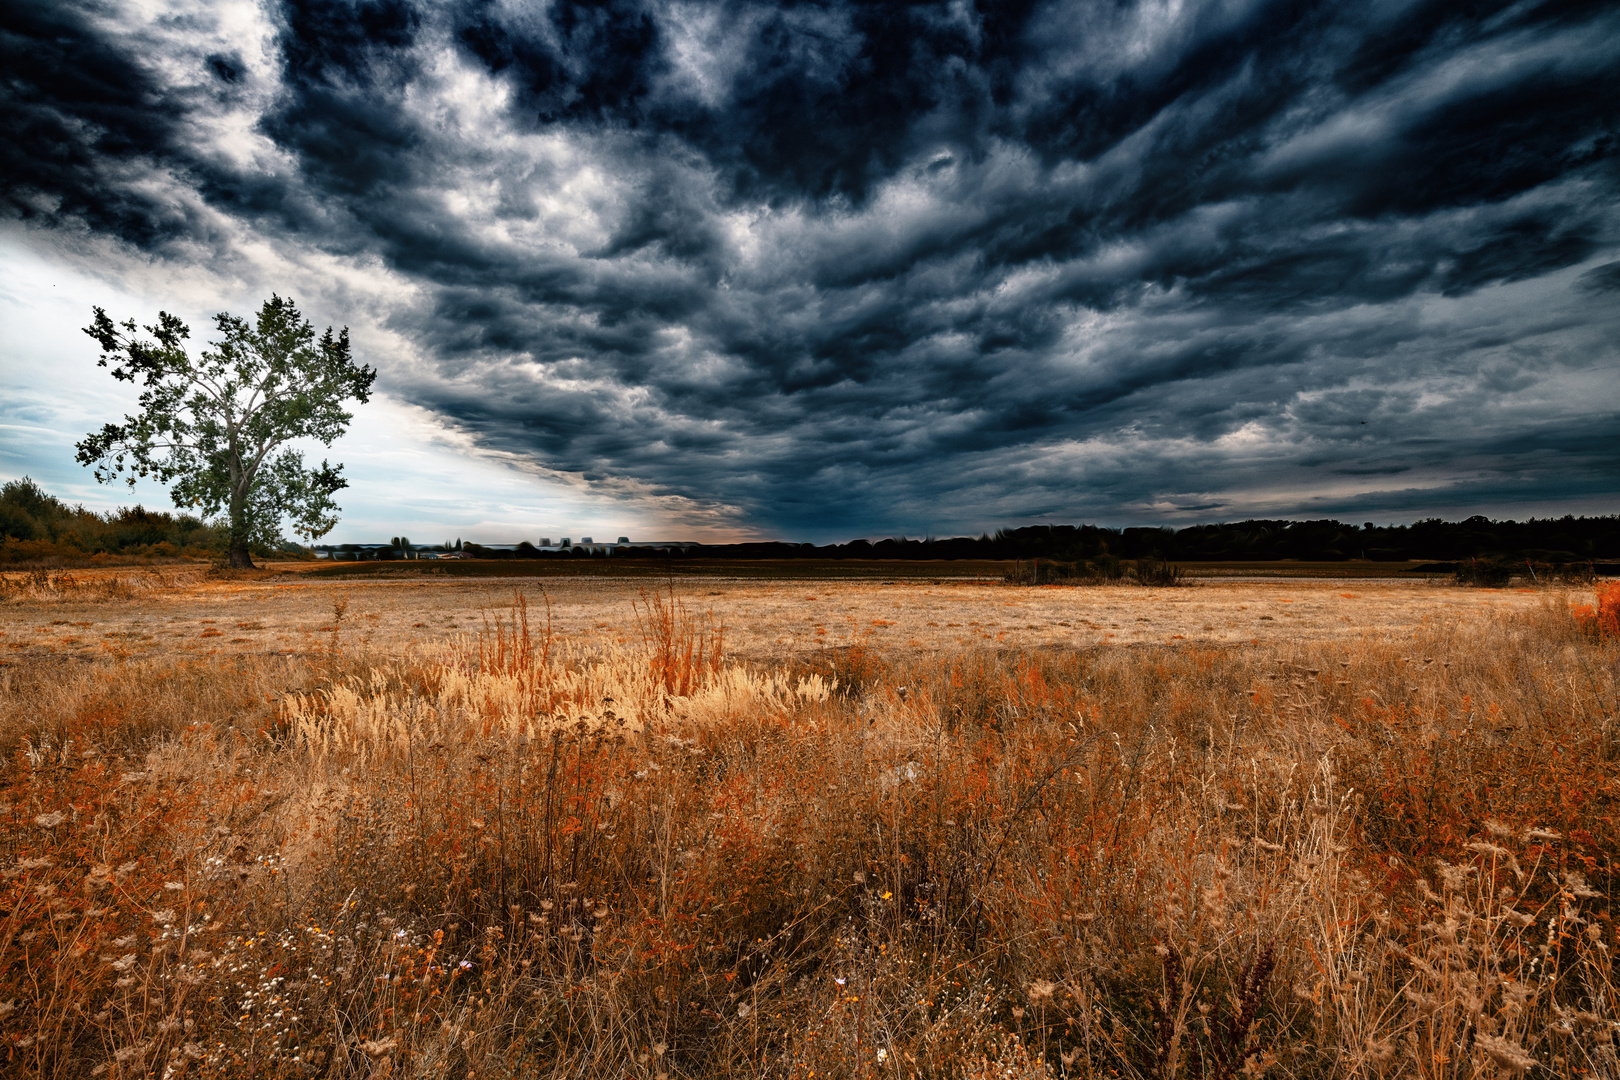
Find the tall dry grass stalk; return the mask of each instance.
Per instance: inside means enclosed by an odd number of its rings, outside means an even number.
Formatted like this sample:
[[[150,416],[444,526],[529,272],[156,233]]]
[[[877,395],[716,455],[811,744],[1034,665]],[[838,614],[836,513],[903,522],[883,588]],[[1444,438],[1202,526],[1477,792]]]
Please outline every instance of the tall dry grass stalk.
[[[373,658],[332,648],[298,663],[111,665],[46,679],[6,672],[0,846],[0,1020],[11,1074],[34,1076],[1192,1077],[1614,1075],[1620,1006],[1613,960],[1620,642],[1587,632],[1562,603],[1480,628],[1434,623],[1413,638],[1251,649],[1105,649],[1082,653],[975,652],[909,661],[843,649],[770,671],[724,660],[716,631],[669,594],[645,597],[639,644],[557,643],[520,600],[450,656]]]

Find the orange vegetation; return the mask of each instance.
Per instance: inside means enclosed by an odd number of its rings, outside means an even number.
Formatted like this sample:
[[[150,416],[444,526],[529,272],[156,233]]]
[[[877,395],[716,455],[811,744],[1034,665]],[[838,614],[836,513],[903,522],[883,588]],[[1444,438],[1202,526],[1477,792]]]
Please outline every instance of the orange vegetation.
[[[411,654],[369,653],[336,604],[326,639],[301,656],[130,659],[3,670],[0,791],[0,1032],[13,1076],[1186,1077],[1608,1075],[1620,1014],[1611,895],[1620,882],[1620,744],[1613,729],[1620,639],[1587,633],[1561,603],[1469,626],[1435,623],[1411,636],[1228,647],[1197,645],[885,654],[866,635],[771,666],[727,660],[716,625],[667,591],[641,597],[638,642],[558,640],[520,595],[460,646]]]

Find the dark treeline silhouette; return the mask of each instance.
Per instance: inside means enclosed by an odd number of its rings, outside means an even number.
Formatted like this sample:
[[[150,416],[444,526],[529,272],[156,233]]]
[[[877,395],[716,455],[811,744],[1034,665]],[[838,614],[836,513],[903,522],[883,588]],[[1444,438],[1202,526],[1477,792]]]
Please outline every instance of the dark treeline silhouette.
[[[1529,559],[1554,565],[1620,558],[1620,516],[1494,521],[1478,515],[1457,523],[1432,518],[1409,525],[1381,526],[1348,524],[1333,520],[1298,521],[1256,520],[1173,529],[1144,527],[1116,529],[1087,525],[1027,526],[978,537],[860,540],[831,545],[766,542],[692,546],[681,556],[690,559],[891,559],[924,560],[1046,558],[1079,562],[1106,557],[1184,561],[1344,561],[1358,559],[1378,561],[1493,559]],[[617,555],[656,554],[646,549],[620,550]]]
[[[1145,527],[1117,529],[1091,525],[1041,525],[1002,530],[977,537],[859,539],[829,546],[781,541],[728,544],[685,544],[668,548],[617,546],[613,557],[756,560],[777,559],[972,560],[1047,559],[1080,563],[1106,559],[1177,561],[1411,561],[1462,562],[1468,560],[1525,561],[1556,566],[1620,559],[1620,515],[1495,521],[1479,515],[1456,523],[1430,518],[1408,525],[1355,525],[1328,519],[1305,521],[1259,519],[1176,529]],[[191,516],[131,507],[100,514],[62,502],[25,477],[0,486],[0,561],[100,553],[193,556],[218,553],[224,537],[218,526]],[[591,554],[584,548],[552,552],[525,542],[515,548],[494,549],[466,543],[466,554],[481,558],[579,558]],[[394,546],[410,545],[400,536]],[[446,550],[463,548],[459,540]]]
[[[975,537],[861,539],[830,545],[776,541],[727,544],[685,544],[669,547],[617,546],[613,558],[768,560],[772,559],[973,560],[1049,559],[1079,563],[1105,559],[1232,562],[1297,560],[1302,562],[1524,560],[1557,566],[1620,559],[1620,516],[1494,521],[1478,515],[1459,522],[1428,519],[1408,525],[1347,524],[1334,520],[1254,520],[1174,529],[1146,527],[1116,529],[1089,525],[1028,526]],[[499,551],[468,543],[465,551],[479,558],[565,558],[604,557],[608,552],[578,546],[560,551],[538,549],[527,543]]]

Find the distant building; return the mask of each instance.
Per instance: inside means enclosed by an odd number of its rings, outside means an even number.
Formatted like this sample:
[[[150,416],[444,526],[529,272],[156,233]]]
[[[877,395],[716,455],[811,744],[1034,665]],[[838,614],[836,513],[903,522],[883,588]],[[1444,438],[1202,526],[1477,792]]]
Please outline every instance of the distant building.
[[[342,544],[340,545],[320,545],[312,548],[317,558],[325,558],[337,561],[373,561],[383,558],[382,552],[387,551],[392,557],[398,549],[393,544]]]
[[[482,556],[459,550],[460,541],[455,545],[409,545],[404,537],[398,537],[395,542],[386,544],[337,544],[315,545],[311,548],[316,558],[338,561],[362,561],[412,559],[475,558]],[[577,547],[593,555],[613,556],[625,549],[671,554],[687,552],[703,545],[693,541],[639,541],[632,544],[628,537],[620,536],[615,543],[595,543],[591,537],[581,537]],[[478,552],[505,552],[539,554],[537,549],[570,553],[576,546],[573,540],[564,536],[554,547],[550,538],[541,538],[538,546],[529,543],[472,545]]]
[[[646,540],[636,542],[633,547],[639,550],[647,550],[665,553],[679,552],[683,554],[694,548],[701,547],[701,543],[694,541],[663,541]]]

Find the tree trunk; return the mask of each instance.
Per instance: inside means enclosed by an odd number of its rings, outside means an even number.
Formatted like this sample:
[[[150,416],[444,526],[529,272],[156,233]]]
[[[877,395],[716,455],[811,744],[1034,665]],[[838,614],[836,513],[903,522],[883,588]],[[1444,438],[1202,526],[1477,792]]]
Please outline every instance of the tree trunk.
[[[233,492],[229,507],[229,566],[234,569],[257,569],[252,560],[249,547],[246,498],[246,493],[238,489]]]

